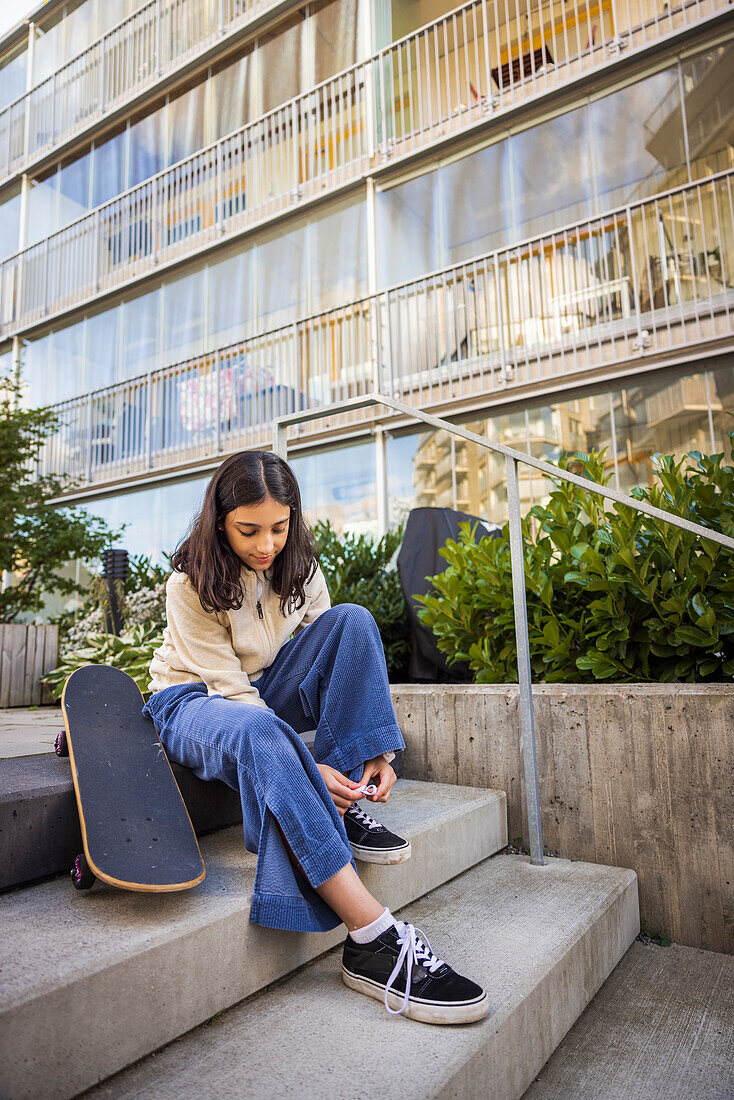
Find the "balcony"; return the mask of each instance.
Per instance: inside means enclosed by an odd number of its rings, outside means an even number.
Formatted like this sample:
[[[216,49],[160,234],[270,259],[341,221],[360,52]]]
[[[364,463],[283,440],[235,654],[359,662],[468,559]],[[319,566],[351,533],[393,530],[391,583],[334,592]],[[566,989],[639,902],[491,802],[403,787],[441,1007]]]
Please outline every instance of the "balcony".
[[[652,357],[692,358],[706,346],[733,346],[734,277],[734,170],[516,245],[242,342],[60,404],[61,429],[46,445],[41,464],[42,472],[66,475],[83,485],[121,483],[165,471],[196,467],[234,450],[268,444],[274,417],[379,390],[422,408],[486,407],[499,395],[599,376],[602,370],[642,367]],[[325,425],[343,435],[364,430],[365,410]]]
[[[52,75],[0,111],[0,182],[23,171],[58,146],[84,133],[106,117],[216,45],[266,15],[283,9],[283,0],[150,0]]]
[[[725,8],[727,0],[707,0],[665,9],[664,15],[653,17],[646,9],[647,0],[626,4],[625,39],[601,0],[601,8],[575,0],[562,5],[562,16],[551,21],[552,8],[538,7],[536,27],[530,17],[504,18],[505,4],[475,1],[278,108],[85,215],[54,234],[3,261],[0,267],[0,338],[17,333],[238,234],[325,193],[351,184],[381,166],[482,122],[525,97],[539,94],[606,63],[623,40],[632,48]],[[524,54],[526,42],[542,42],[542,65],[535,48]]]

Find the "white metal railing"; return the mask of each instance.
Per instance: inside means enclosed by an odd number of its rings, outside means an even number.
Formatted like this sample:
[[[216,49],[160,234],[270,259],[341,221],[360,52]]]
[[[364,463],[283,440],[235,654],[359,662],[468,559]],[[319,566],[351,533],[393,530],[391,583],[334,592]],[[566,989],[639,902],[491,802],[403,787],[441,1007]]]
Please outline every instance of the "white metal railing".
[[[47,78],[0,111],[0,180],[19,172],[55,146],[73,137],[221,39],[267,12],[283,6],[277,0],[153,0],[149,0],[136,11]]]
[[[528,16],[511,17],[505,0],[476,0],[312,89],[83,216],[43,240],[4,260],[0,266],[0,336],[7,336],[191,252],[298,205],[302,200],[359,178],[378,160],[399,156],[475,122],[497,108],[511,105],[517,96],[543,91],[590,66],[602,64],[619,41],[620,9],[612,20],[611,0],[598,0],[599,9],[585,0],[543,3]],[[628,0],[621,8],[628,21],[627,40],[632,43],[715,11],[727,0],[697,0],[650,17],[647,0]],[[537,39],[554,63],[536,64],[532,50],[526,66],[523,42]]]
[[[263,445],[274,417],[353,399],[373,389],[426,408],[476,394],[490,401],[493,393],[664,352],[732,337],[734,305],[734,174],[733,170],[483,256],[174,365],[59,404],[61,428],[45,445],[40,469],[87,482],[102,482],[196,462],[224,452]]]
[[[715,528],[707,527],[603,485],[492,440],[432,415],[414,406],[409,406],[383,393],[375,392],[349,402],[339,402],[328,408],[305,412],[294,412],[276,419],[273,426],[272,449],[284,459],[288,458],[288,427],[315,419],[338,416],[359,408],[370,406],[382,406],[409,419],[465,440],[505,458],[509,534],[518,673],[520,738],[522,749],[525,801],[531,862],[537,865],[544,864],[539,786],[537,765],[527,602],[525,580],[524,545],[519,485],[519,465],[533,467],[549,479],[574,484],[589,492],[690,533],[733,551],[734,539]]]

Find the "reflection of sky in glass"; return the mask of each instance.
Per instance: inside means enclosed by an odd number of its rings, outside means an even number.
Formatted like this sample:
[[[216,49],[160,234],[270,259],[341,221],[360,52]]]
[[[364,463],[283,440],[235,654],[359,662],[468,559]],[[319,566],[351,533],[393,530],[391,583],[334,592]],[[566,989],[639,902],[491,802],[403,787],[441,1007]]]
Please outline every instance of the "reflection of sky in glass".
[[[127,523],[126,529],[116,545],[123,547],[132,555],[145,555],[158,562],[164,563],[163,552],[170,554],[185,535],[191,521],[200,508],[209,477],[171,485],[166,485],[92,502],[84,505],[85,510],[102,517],[113,529]]]
[[[310,523],[328,519],[337,530],[359,533],[376,531],[376,495],[375,450],[372,442],[309,456],[293,458],[290,463],[300,484],[304,511]]]

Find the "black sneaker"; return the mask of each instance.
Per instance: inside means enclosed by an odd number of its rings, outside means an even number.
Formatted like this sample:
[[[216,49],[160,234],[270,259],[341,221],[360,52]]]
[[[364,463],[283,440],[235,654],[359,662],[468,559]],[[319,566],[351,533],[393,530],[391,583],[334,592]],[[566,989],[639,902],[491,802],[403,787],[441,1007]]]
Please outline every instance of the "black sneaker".
[[[490,1006],[486,992],[475,983],[459,975],[446,963],[434,955],[425,936],[409,924],[399,922],[367,944],[358,944],[348,936],[343,949],[343,980],[350,988],[384,1002],[390,1014],[403,1014],[418,1021],[436,1024],[462,1024],[480,1020],[488,1014]]]
[[[411,855],[411,846],[409,842],[390,831],[355,803],[345,812],[343,820],[348,839],[351,845],[354,856],[361,861],[382,864],[396,864],[408,860]]]

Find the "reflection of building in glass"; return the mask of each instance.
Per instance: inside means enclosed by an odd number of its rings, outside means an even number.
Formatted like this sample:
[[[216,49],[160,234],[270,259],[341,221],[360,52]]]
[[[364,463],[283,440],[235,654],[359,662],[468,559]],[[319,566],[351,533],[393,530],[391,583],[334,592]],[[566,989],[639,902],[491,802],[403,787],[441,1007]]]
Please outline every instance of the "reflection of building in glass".
[[[218,458],[240,448],[270,445],[274,417],[382,390],[544,458],[605,447],[609,474],[623,488],[644,482],[653,452],[721,449],[732,418],[734,279],[734,40],[722,17],[728,0],[692,7],[679,0],[589,6],[578,0],[513,9],[497,0],[468,0],[457,14],[446,0],[320,0],[248,4],[194,0],[48,0],[0,42],[0,368],[20,371],[29,403],[58,405],[62,425],[43,456],[44,468],[76,479],[68,496],[128,525],[130,548],[159,556],[182,533],[187,505]],[[419,433],[381,413],[360,411],[299,428],[291,448],[310,512],[359,531],[398,521],[413,504],[448,504],[495,519],[504,514],[504,462],[440,433]],[[520,493],[527,508],[549,491],[542,479],[523,468]]]

